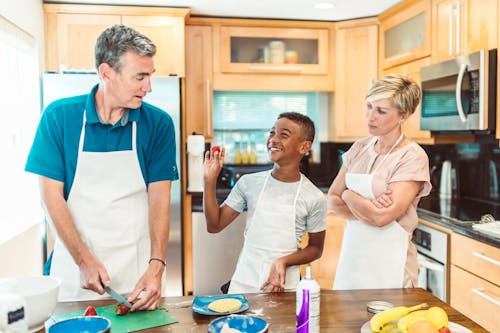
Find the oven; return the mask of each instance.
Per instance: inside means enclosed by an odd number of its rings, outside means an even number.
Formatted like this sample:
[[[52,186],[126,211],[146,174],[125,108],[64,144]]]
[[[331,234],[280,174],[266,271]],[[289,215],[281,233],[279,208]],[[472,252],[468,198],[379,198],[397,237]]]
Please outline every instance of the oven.
[[[419,271],[418,280],[418,287],[425,289],[429,291],[444,302],[447,302],[447,268],[448,234],[446,233],[419,223],[414,232],[413,241],[416,246],[418,254]]]

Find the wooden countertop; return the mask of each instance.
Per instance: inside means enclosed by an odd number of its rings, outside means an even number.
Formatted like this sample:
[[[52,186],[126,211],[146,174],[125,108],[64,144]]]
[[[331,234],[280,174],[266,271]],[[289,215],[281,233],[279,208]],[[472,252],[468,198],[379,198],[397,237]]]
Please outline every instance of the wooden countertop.
[[[486,333],[486,330],[425,290],[419,288],[411,289],[356,290],[350,291],[343,291],[321,290],[320,325],[322,333],[327,332],[359,333],[362,325],[371,318],[373,314],[366,312],[366,302],[373,300],[379,300],[388,301],[396,305],[412,306],[417,304],[426,302],[431,306],[440,306],[447,312],[450,321],[461,325],[476,333]],[[244,314],[259,316],[270,323],[269,332],[295,332],[295,292],[272,294],[266,293],[245,295],[249,303],[249,308]],[[141,331],[142,332],[206,332],[209,322],[218,317],[201,315],[193,312],[191,308],[193,296],[169,297],[162,300],[161,307],[166,307],[171,315],[177,319],[179,323],[164,326]],[[101,306],[112,304],[114,300],[102,300],[100,301],[63,302],[58,303],[55,312],[56,314],[76,311],[85,309],[88,305]]]

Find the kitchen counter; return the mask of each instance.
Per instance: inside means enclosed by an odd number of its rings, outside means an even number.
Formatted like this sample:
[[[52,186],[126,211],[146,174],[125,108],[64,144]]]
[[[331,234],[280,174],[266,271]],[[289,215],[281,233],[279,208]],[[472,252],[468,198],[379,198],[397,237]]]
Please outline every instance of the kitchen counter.
[[[480,219],[481,215],[487,214],[491,214],[498,219],[500,216],[500,205],[496,205],[479,201],[468,199],[453,199],[444,204],[437,196],[431,196],[422,198],[417,209],[418,217],[429,222],[482,242],[496,247],[500,247],[500,240],[492,235],[473,230],[472,225]]]
[[[355,290],[351,291],[343,291],[321,290],[320,327],[323,332],[359,333],[362,325],[371,319],[372,315],[366,311],[366,302],[373,300],[381,300],[388,301],[396,305],[411,306],[426,302],[430,306],[440,306],[447,312],[450,321],[461,325],[476,333],[486,333],[486,330],[454,309],[423,289],[411,289]],[[270,323],[269,332],[295,332],[295,293],[289,292],[280,294],[274,294],[266,293],[245,295],[249,303],[249,308],[244,314],[259,316]],[[193,312],[191,308],[193,296],[186,296],[182,297],[170,297],[162,299],[161,307],[166,307],[171,315],[180,322],[169,325],[148,329],[140,332],[206,332],[209,322],[218,317],[201,315]],[[101,306],[112,304],[114,300],[103,300],[99,301],[59,302],[55,310],[56,314],[76,311],[85,309],[88,305]]]

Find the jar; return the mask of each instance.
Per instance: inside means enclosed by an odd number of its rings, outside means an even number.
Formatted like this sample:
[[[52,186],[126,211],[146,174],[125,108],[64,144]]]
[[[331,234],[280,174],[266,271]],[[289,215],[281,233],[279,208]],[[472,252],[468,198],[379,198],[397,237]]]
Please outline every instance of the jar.
[[[298,62],[298,56],[297,51],[291,50],[289,50],[285,52],[285,63],[288,64],[297,64]]]
[[[283,64],[284,62],[285,45],[283,41],[277,40],[269,42],[269,55],[270,63],[277,64]]]

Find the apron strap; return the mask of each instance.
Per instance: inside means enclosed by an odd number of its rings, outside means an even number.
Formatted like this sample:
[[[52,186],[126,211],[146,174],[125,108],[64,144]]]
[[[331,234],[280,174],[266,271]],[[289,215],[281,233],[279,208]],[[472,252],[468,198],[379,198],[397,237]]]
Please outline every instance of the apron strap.
[[[372,172],[370,172],[370,170],[373,165],[375,161],[375,158],[371,159],[369,165],[368,163],[367,172],[368,174],[372,173],[375,174],[378,169],[384,162],[388,157],[390,154],[397,146],[402,140],[404,136],[402,132],[398,139],[391,148],[388,152],[389,153],[384,154],[384,156],[380,163],[378,164]],[[369,145],[366,146],[368,147],[374,145],[374,141],[376,141],[377,140],[372,140]],[[378,140],[378,137],[375,138]]]

